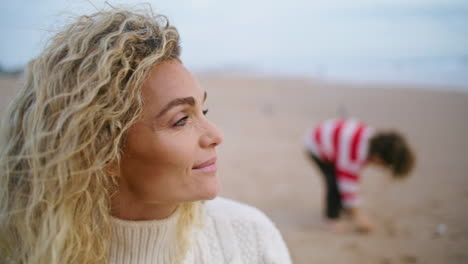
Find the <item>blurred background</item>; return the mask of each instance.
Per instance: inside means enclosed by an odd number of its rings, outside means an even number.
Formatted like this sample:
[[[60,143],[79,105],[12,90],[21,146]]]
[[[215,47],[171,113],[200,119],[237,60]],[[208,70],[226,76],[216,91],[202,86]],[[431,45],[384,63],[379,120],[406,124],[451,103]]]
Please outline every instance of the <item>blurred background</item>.
[[[296,263],[468,263],[468,139],[468,0],[347,0],[231,1],[197,0],[163,1],[148,1],[156,12],[165,14],[180,32],[182,39],[182,60],[195,74],[208,92],[209,117],[224,131],[225,141],[220,147],[220,175],[222,183],[221,195],[251,204],[265,211],[280,228]],[[321,230],[323,186],[318,170],[308,162],[303,154],[303,139],[306,129],[325,119],[346,115],[360,119],[377,128],[396,129],[406,134],[417,155],[417,166],[410,178],[403,182],[393,182],[385,171],[374,168],[365,168],[361,190],[365,207],[376,226],[375,232],[366,236],[353,233],[339,235]],[[88,14],[108,6],[102,1],[18,0],[3,1],[0,13],[0,29],[3,37],[0,43],[0,110],[4,107],[19,86],[18,81],[23,66],[41,51],[48,38],[68,21],[70,16]],[[143,1],[109,1],[112,6],[134,6]]]
[[[178,1],[148,1],[158,11],[169,16],[181,32],[184,48],[183,59],[190,68],[197,71],[219,71],[309,77],[338,80],[367,81],[391,81],[408,83],[439,84],[468,88],[468,2],[464,0],[415,0],[411,1],[395,0],[313,0],[271,1],[263,0],[249,1],[182,0]],[[14,69],[23,65],[40,51],[50,31],[60,28],[68,15],[88,13],[105,6],[104,1],[74,1],[52,0],[36,1],[21,0],[17,1],[3,1],[0,19],[2,33],[6,36],[1,40],[0,63],[7,69]],[[113,5],[135,5],[142,2],[133,0],[121,1],[109,1]]]

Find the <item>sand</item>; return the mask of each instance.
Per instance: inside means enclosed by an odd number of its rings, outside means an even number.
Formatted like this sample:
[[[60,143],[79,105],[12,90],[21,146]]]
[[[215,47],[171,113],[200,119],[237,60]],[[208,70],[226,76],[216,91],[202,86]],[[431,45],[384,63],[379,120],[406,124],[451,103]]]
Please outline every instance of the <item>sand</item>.
[[[208,92],[209,117],[224,131],[224,141],[219,149],[219,174],[222,185],[221,195],[253,205],[264,211],[276,224],[281,231],[290,250],[294,263],[361,263],[468,263],[468,139],[468,93],[435,91],[386,85],[365,85],[335,84],[318,80],[273,79],[199,74],[200,82]],[[338,235],[321,229],[323,192],[322,183],[318,170],[308,162],[303,153],[303,135],[306,129],[324,119],[335,117],[343,114],[361,119],[378,128],[395,128],[406,134],[417,155],[417,166],[409,178],[401,182],[391,180],[388,173],[378,168],[366,168],[362,174],[362,186],[363,206],[375,223],[375,232],[368,235],[353,233]],[[13,92],[15,80],[2,77],[0,81],[0,109],[5,106]],[[437,233],[437,228],[446,230],[442,233]]]

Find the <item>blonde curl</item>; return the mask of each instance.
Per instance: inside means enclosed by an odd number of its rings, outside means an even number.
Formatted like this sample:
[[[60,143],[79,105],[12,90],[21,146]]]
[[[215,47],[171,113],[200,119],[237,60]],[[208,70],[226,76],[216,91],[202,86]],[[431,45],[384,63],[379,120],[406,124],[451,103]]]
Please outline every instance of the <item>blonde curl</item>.
[[[82,16],[59,32],[51,39],[41,54],[27,65],[23,85],[7,109],[3,118],[0,138],[0,261],[25,264],[89,263],[107,263],[110,240],[110,201],[111,191],[116,183],[105,170],[109,163],[119,161],[126,132],[140,116],[144,102],[140,90],[153,66],[167,60],[180,60],[179,34],[164,16],[147,11],[130,11],[112,8],[112,10],[101,11],[88,16]],[[189,239],[184,231],[197,221],[199,209],[199,203],[183,204],[183,214],[180,221],[180,261],[189,248]]]

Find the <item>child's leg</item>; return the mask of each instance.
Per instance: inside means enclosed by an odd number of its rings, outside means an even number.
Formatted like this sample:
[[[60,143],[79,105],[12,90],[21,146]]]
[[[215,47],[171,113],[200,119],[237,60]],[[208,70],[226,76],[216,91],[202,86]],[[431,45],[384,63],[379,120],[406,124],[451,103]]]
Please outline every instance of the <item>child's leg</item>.
[[[348,230],[342,221],[340,221],[340,214],[343,208],[341,197],[338,187],[334,166],[330,165],[327,168],[326,163],[323,173],[326,185],[326,206],[325,210],[326,222],[325,222],[327,229],[333,232],[342,233]]]
[[[309,156],[320,169],[324,178],[325,185],[326,189],[325,196],[325,211],[324,213],[328,224],[329,223],[334,223],[338,221],[342,207],[341,197],[339,192],[334,165],[329,163],[324,162],[311,153],[309,153]]]

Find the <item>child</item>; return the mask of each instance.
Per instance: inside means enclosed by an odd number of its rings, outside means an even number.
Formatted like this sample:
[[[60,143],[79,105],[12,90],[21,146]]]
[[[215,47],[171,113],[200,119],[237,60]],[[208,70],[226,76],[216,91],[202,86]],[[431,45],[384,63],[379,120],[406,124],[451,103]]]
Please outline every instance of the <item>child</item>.
[[[389,132],[377,131],[363,123],[353,119],[335,119],[323,121],[308,132],[305,141],[305,145],[308,156],[320,169],[324,177],[326,186],[325,213],[327,227],[334,231],[342,232],[344,228],[339,221],[340,214],[343,208],[350,215],[352,220],[360,231],[369,232],[373,229],[371,223],[359,207],[360,201],[358,194],[359,183],[360,179],[359,174],[365,165],[372,164],[383,166],[391,170],[394,178],[403,178],[409,173],[413,166],[414,158],[411,150],[403,136],[396,132]]]

